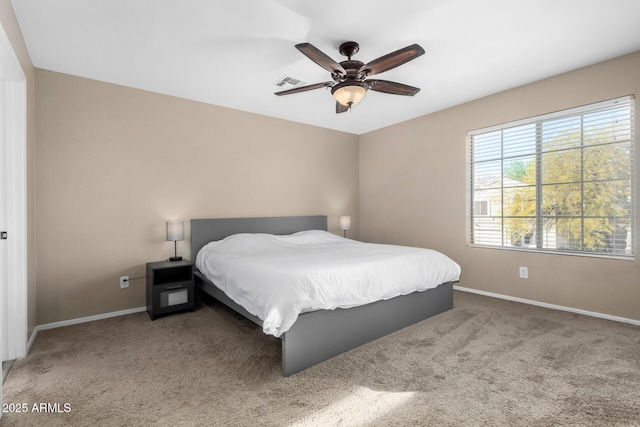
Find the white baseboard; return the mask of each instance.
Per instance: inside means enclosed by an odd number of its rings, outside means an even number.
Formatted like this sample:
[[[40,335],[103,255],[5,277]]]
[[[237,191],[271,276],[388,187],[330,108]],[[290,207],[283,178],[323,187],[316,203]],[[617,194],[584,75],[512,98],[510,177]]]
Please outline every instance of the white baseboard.
[[[29,338],[26,348],[25,357],[29,354],[30,350],[31,347],[34,341],[38,331],[38,327],[36,326],[33,331]]]
[[[485,296],[517,302],[532,305],[558,310],[609,320],[640,326],[640,320],[631,319],[622,317],[616,316],[595,312],[569,307],[552,304],[516,297],[469,288],[454,285],[453,288],[460,291],[478,294]]]
[[[28,354],[32,344],[36,336],[39,331],[51,329],[83,323],[99,320],[115,317],[146,311],[146,306],[144,307],[140,307],[96,315],[50,323],[36,326],[28,341],[26,354]]]

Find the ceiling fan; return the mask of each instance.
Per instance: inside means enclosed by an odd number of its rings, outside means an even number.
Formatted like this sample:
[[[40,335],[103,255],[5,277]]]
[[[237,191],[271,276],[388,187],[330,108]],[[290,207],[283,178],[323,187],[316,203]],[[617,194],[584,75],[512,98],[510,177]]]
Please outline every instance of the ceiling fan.
[[[322,88],[331,88],[331,92],[336,100],[336,113],[341,113],[350,110],[352,106],[360,102],[368,90],[397,95],[412,96],[418,93],[421,89],[392,81],[373,79],[368,79],[369,76],[381,73],[397,67],[418,57],[425,53],[424,49],[416,43],[378,58],[366,64],[360,61],[350,59],[359,51],[358,43],[351,41],[339,45],[339,53],[349,59],[338,63],[310,43],[302,43],[295,46],[303,54],[320,66],[331,73],[332,81],[328,81],[277,92],[275,94],[281,96]]]

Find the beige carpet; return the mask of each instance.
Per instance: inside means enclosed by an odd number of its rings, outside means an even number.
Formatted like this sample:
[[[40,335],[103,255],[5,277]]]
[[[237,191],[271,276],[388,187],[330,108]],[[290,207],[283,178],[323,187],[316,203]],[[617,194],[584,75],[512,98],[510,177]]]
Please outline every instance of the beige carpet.
[[[280,377],[279,342],[262,334],[257,327],[218,305],[201,306],[196,312],[166,316],[153,322],[143,313],[39,332],[28,357],[14,364],[4,385],[4,404],[27,404],[28,413],[3,413],[2,426],[228,426],[377,425],[381,426],[566,425],[640,425],[640,327],[455,292],[454,309],[287,378]],[[33,404],[50,403],[48,409],[57,412],[33,412]]]

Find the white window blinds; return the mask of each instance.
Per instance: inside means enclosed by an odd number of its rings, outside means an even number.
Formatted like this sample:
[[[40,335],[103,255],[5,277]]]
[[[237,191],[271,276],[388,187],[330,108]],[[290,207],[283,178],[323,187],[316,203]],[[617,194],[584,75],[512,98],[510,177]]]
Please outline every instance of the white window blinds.
[[[617,99],[470,132],[470,235],[472,244],[505,248],[624,257],[635,256],[634,101],[631,96]]]

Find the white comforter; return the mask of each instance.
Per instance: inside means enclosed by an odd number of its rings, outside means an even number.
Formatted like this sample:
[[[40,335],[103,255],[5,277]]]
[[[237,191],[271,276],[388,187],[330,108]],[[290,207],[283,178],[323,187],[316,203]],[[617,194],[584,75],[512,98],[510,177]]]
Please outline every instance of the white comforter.
[[[248,311],[262,320],[264,332],[278,337],[289,329],[301,313],[322,309],[347,308],[365,304],[435,287],[441,283],[459,280],[460,266],[446,256],[434,250],[401,246],[365,243],[343,238],[325,231],[313,230],[289,235],[251,234],[236,234],[219,241],[212,242],[203,247],[197,255],[196,267],[229,297]]]

